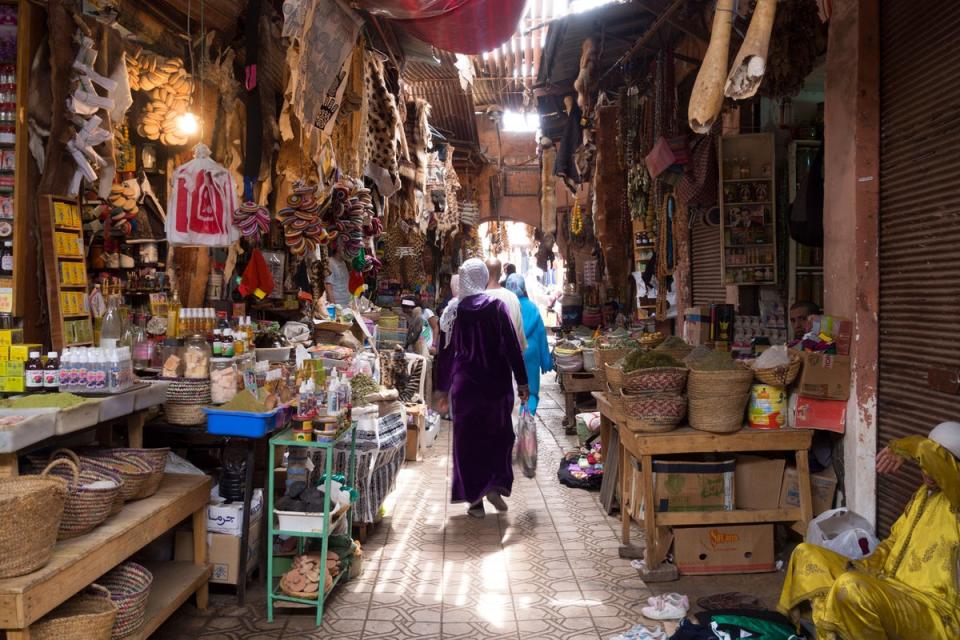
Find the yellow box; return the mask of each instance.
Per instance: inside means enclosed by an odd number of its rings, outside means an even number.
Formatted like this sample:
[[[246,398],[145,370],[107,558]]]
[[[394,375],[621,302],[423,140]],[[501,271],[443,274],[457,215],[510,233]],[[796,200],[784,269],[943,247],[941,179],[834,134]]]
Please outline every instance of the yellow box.
[[[21,344],[19,345],[11,345],[10,350],[10,361],[19,361],[24,362],[29,359],[29,353],[32,351],[42,352],[42,345],[38,344]]]
[[[5,392],[12,393],[21,393],[25,391],[23,375],[18,377],[7,377],[3,378],[3,388]]]
[[[23,329],[9,329],[7,330],[0,330],[0,346],[7,346],[20,343],[23,341]]]
[[[6,361],[4,367],[5,377],[23,377],[25,365],[24,362],[16,361]]]
[[[0,361],[4,361],[9,360],[10,354],[10,349],[9,345],[0,345]]]

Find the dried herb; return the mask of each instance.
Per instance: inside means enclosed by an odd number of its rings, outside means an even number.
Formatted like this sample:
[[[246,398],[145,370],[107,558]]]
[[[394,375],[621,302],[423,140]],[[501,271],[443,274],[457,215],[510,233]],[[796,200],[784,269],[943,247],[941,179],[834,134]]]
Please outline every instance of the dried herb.
[[[669,355],[652,351],[635,350],[628,354],[623,361],[623,370],[625,374],[635,370],[649,368],[672,367],[682,367],[684,365]]]

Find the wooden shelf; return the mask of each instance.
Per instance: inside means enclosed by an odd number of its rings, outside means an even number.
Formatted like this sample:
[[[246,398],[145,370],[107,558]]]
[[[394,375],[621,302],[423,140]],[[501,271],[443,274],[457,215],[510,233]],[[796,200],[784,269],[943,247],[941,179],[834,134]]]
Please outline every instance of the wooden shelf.
[[[152,541],[205,506],[209,500],[210,478],[206,476],[167,474],[157,493],[148,498],[125,504],[122,511],[86,535],[59,542],[48,565],[28,575],[0,580],[0,629],[24,629]],[[160,567],[166,586],[163,592],[155,586],[151,600],[165,598],[161,609],[154,608],[155,629],[164,620],[157,618],[164,610],[167,617],[174,609],[169,605],[178,599],[182,602],[204,582],[199,575],[176,567],[168,569]],[[170,585],[178,585],[182,588],[175,595]],[[208,566],[201,566],[204,575],[208,575]]]
[[[733,183],[756,182],[769,182],[774,179],[771,177],[759,177],[757,178],[731,178],[722,180],[725,183]]]
[[[773,203],[772,202],[766,201],[761,201],[759,202],[725,202],[723,206],[746,206],[750,205],[769,206]]]
[[[146,567],[152,574],[154,579],[147,605],[144,625],[131,639],[146,639],[152,634],[199,588],[208,581],[212,573],[213,565],[198,565],[188,562],[162,562],[158,563],[147,563]]]

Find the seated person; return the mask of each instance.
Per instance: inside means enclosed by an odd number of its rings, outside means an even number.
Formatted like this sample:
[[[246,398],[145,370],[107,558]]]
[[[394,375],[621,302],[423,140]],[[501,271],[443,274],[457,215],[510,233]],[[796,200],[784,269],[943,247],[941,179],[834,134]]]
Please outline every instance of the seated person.
[[[790,325],[794,340],[801,340],[811,329],[811,323],[809,319],[810,315],[817,315],[821,313],[820,309],[815,303],[808,301],[797,301],[790,307],[789,316]]]
[[[816,545],[802,544],[792,554],[779,604],[780,611],[798,621],[802,602],[809,602],[818,639],[823,640],[943,640],[960,638],[960,593],[958,587],[960,552],[960,459],[960,422],[945,422],[934,428],[927,437],[912,436],[894,441],[877,455],[877,472],[895,474],[907,458],[916,461],[923,473],[924,482],[891,530],[890,534],[869,557],[856,562]]]

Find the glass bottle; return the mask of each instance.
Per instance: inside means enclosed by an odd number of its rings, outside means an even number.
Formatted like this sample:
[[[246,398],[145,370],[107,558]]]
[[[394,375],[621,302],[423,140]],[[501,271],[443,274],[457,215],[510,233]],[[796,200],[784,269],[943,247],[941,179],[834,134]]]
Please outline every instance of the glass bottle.
[[[177,290],[173,289],[172,296],[167,305],[167,327],[166,334],[168,338],[175,338],[179,337],[179,322],[181,307],[179,296]]]
[[[144,323],[145,319],[142,315],[138,317],[138,321],[133,334],[132,347],[134,367],[143,369],[150,367],[153,357],[155,346],[146,331]]]
[[[13,249],[13,245],[12,241],[4,241],[2,250],[0,250],[0,274],[7,276],[12,276],[14,267]]]
[[[100,348],[115,348],[119,342],[123,334],[123,327],[120,315],[119,304],[119,296],[115,295],[108,295],[108,307],[107,311],[101,320],[100,339]]]
[[[58,357],[58,353],[54,351],[47,354],[47,362],[44,368],[44,378],[43,383],[44,391],[55,393],[59,391],[61,370],[60,363]]]

